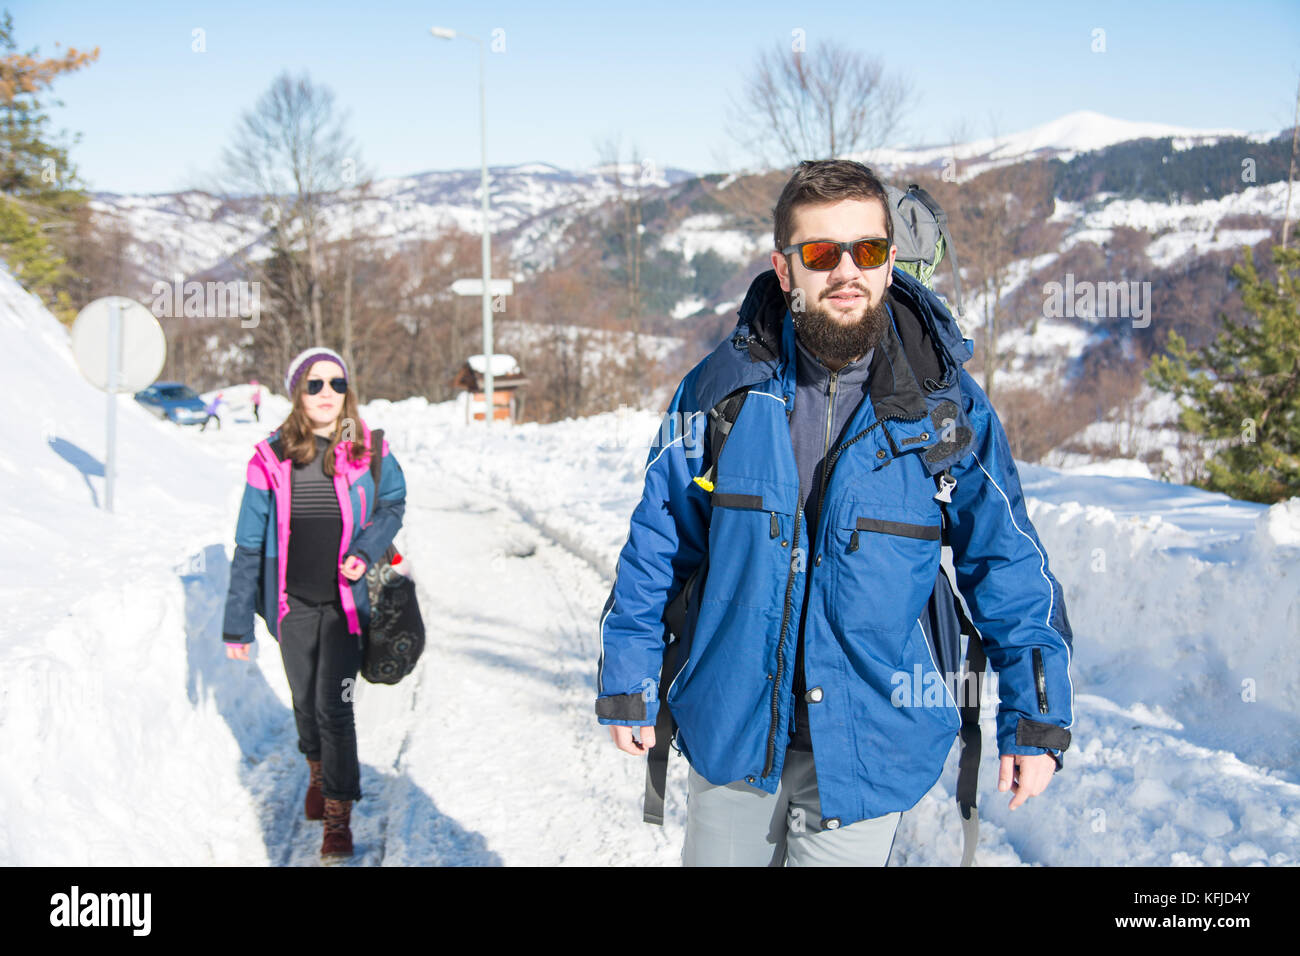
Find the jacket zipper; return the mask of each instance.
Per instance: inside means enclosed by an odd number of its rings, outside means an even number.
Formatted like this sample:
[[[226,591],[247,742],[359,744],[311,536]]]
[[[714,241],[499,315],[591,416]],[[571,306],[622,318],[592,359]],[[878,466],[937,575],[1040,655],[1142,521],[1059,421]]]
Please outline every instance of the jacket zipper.
[[[1049,712],[1044,668],[1042,658],[1041,648],[1035,647],[1032,651],[1032,657],[1039,713],[1045,714]]]
[[[772,694],[771,713],[771,726],[767,744],[766,759],[762,777],[767,777],[771,772],[774,764],[775,746],[779,720],[779,698],[784,666],[784,641],[792,609],[792,592],[796,563],[796,553],[799,546],[799,534],[802,523],[803,506],[801,502],[796,509],[792,541],[791,562],[787,580],[782,622],[777,646],[777,667]],[[926,416],[922,414],[914,417],[892,415],[878,419],[852,439],[838,446],[825,467],[819,500],[818,525],[822,518],[822,507],[831,470],[843,451],[867,435],[878,425],[887,420],[917,421]]]
[[[822,472],[819,499],[823,496],[826,482],[825,463],[830,451],[830,440],[832,436],[832,431],[839,370],[833,370],[828,380],[827,393],[826,424],[824,434],[824,440],[822,464]],[[811,570],[805,566],[805,590],[809,585]],[[797,732],[795,714],[792,714],[792,732]],[[810,529],[810,540],[814,540],[816,529]],[[817,524],[820,525],[820,513],[818,513]],[[797,705],[794,712],[797,714]]]
[[[779,717],[779,698],[784,668],[784,640],[792,609],[792,592],[798,557],[798,552],[803,513],[802,501],[797,506],[794,518],[790,567],[787,580],[782,621],[777,648],[777,663],[771,703],[771,727],[767,744],[766,759],[762,777],[766,778],[771,772],[774,764],[775,746]]]
[[[821,487],[819,497],[819,502],[824,494],[826,483],[826,474],[825,461],[830,452],[830,442],[835,398],[838,375],[838,370],[831,373],[828,388],[828,398],[825,433],[824,438],[823,463]]]

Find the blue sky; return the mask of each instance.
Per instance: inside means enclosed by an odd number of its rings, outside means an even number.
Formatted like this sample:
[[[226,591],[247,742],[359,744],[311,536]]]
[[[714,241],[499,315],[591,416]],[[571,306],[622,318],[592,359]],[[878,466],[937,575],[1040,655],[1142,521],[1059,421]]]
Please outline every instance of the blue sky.
[[[913,83],[918,100],[901,143],[939,143],[963,125],[971,138],[1014,132],[1083,108],[1122,118],[1205,128],[1275,129],[1290,125],[1300,62],[1300,2],[1032,4],[1028,3],[804,4],[754,2],[554,3],[262,2],[79,2],[22,0],[8,4],[20,50],[101,47],[99,62],[54,87],[66,106],[53,111],[56,126],[82,134],[72,158],[92,189],[161,193],[202,184],[239,119],[281,70],[304,71],[334,90],[367,165],[380,176],[479,165],[477,48],[469,42],[435,40],[427,31],[434,23],[488,38],[500,28],[506,49],[487,58],[488,152],[493,165],[538,160],[568,167],[588,167],[598,161],[598,143],[617,137],[658,163],[704,172],[740,165],[746,158],[725,132],[728,106],[759,51],[804,30],[810,54],[821,38],[840,38],[878,56]],[[1105,30],[1106,52],[1090,51],[1095,28]],[[206,52],[193,51],[194,30],[202,30]]]

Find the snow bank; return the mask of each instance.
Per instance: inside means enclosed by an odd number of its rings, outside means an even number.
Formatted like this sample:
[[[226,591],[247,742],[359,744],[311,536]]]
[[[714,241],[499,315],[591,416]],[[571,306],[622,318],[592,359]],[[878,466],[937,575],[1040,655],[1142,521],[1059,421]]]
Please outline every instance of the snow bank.
[[[127,395],[117,397],[117,475],[114,513],[103,510],[106,397],[83,380],[72,361],[66,328],[0,268],[0,327],[6,331],[0,374],[20,398],[20,413],[0,419],[0,478],[3,518],[21,557],[0,584],[0,598],[8,610],[0,627],[0,748],[7,760],[0,781],[0,864],[220,863],[256,859],[257,820],[232,811],[244,796],[240,734],[255,736],[261,722],[284,707],[272,693],[247,695],[236,708],[232,691],[259,680],[220,661],[220,619],[226,584],[233,483],[239,464],[180,438],[178,426],[157,419]]]

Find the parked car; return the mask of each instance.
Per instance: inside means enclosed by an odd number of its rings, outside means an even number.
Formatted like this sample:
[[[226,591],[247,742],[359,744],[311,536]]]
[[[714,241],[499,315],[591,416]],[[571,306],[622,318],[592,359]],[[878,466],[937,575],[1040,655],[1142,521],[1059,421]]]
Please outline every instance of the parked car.
[[[184,384],[173,382],[158,382],[135,394],[135,399],[161,418],[183,425],[195,425],[204,423],[207,418],[204,402],[194,390]]]

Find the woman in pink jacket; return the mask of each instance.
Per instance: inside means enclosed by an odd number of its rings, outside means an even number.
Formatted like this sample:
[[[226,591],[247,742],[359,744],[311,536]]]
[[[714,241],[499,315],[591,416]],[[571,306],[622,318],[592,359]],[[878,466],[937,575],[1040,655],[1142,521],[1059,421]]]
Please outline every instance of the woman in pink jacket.
[[[326,348],[304,350],[291,364],[284,383],[294,405],[285,423],[257,446],[247,469],[247,480],[238,521],[223,628],[228,657],[247,660],[257,613],[278,641],[292,696],[300,750],[306,757],[311,774],[304,810],[307,819],[324,819],[321,859],[331,863],[352,854],[351,804],[362,797],[351,691],[361,665],[370,610],[364,572],[369,565],[383,556],[402,522],[405,499],[405,479],[385,440],[379,450],[371,447],[371,431],[358,415],[355,393],[342,357]],[[373,452],[383,455],[378,489],[370,466]]]

